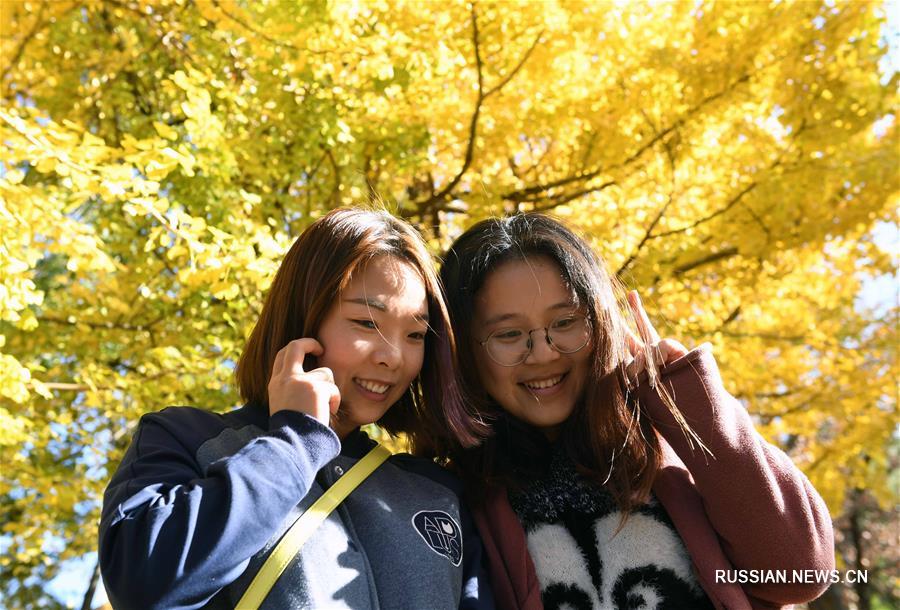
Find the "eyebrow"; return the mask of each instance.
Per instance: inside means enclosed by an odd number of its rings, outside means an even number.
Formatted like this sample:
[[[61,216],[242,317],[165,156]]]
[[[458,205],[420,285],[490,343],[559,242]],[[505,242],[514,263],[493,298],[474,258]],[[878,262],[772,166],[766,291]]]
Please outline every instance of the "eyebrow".
[[[362,305],[372,308],[384,313],[387,312],[387,306],[382,301],[368,297],[359,297],[357,298],[350,298],[344,299],[344,302]],[[428,312],[426,311],[413,315],[414,318],[427,324],[429,320]]]
[[[491,317],[484,322],[485,327],[491,325],[521,317],[521,314],[511,313],[503,313]],[[555,304],[546,309],[548,311],[568,310],[577,305],[572,301],[563,301]]]

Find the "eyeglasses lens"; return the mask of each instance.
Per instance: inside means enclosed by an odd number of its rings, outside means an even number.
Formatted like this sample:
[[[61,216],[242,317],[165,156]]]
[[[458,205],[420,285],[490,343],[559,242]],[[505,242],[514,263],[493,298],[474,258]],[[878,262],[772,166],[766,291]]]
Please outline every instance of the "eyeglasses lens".
[[[558,352],[567,354],[577,352],[586,345],[590,337],[590,328],[585,317],[581,315],[566,315],[555,319],[544,329],[540,328],[529,331],[518,329],[504,329],[496,332],[490,336],[486,342],[486,347],[489,354],[494,361],[503,366],[514,366],[525,361],[532,349],[534,340],[532,334],[539,331],[544,330],[551,346]]]

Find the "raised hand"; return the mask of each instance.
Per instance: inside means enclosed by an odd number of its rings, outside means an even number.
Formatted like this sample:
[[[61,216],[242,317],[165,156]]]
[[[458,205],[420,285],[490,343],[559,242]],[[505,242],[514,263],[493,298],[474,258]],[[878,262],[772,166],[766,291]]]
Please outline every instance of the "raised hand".
[[[658,367],[664,366],[685,355],[689,351],[680,342],[670,339],[661,340],[659,335],[644,309],[637,291],[630,291],[627,296],[629,305],[633,313],[639,336],[628,330],[626,337],[629,350],[633,358],[626,369],[627,378],[633,383],[637,381],[639,376],[647,369],[648,358],[652,358],[653,363]],[[644,347],[650,345],[649,355]],[[651,378],[651,384],[656,381]]]
[[[324,352],[324,348],[317,340],[310,338],[302,338],[291,341],[277,353],[267,388],[270,415],[282,410],[291,410],[308,414],[327,426],[337,411],[341,400],[339,389],[335,384],[333,373],[329,368],[321,367],[308,371],[304,370],[303,363],[306,355],[321,356]]]

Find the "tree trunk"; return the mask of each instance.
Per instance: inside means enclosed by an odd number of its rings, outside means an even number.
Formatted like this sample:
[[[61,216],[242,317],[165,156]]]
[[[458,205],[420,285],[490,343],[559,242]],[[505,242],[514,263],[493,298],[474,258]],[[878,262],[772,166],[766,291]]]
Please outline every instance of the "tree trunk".
[[[81,610],[92,610],[92,603],[93,599],[99,579],[99,557],[91,575],[88,588],[85,594],[81,608]]]
[[[863,545],[863,506],[862,490],[855,489],[852,496],[852,508],[849,518],[849,531],[855,557],[855,570],[860,571],[865,569],[864,559],[865,555]],[[871,610],[871,590],[867,582],[860,582],[856,581],[853,587],[858,599],[858,610]]]

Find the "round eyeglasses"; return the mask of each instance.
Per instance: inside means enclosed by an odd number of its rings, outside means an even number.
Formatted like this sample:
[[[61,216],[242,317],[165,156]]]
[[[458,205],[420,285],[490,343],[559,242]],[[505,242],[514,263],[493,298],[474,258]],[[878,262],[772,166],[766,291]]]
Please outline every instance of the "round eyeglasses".
[[[587,318],[581,314],[566,314],[556,318],[547,326],[528,330],[520,328],[505,328],[494,331],[484,340],[479,342],[494,362],[502,366],[515,366],[524,362],[532,351],[534,346],[532,332],[543,330],[548,344],[559,353],[568,354],[577,352],[586,346],[590,339],[590,325]]]

